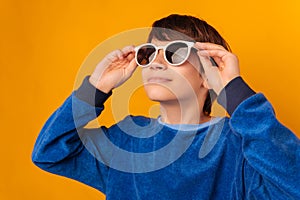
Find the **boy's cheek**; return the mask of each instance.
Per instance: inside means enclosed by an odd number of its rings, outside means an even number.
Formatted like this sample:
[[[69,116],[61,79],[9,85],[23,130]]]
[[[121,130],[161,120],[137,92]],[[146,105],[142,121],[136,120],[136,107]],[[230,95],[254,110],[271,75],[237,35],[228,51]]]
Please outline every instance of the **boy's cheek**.
[[[149,76],[149,73],[147,69],[142,69],[142,74],[141,72],[142,76],[143,83],[147,83],[146,82]]]

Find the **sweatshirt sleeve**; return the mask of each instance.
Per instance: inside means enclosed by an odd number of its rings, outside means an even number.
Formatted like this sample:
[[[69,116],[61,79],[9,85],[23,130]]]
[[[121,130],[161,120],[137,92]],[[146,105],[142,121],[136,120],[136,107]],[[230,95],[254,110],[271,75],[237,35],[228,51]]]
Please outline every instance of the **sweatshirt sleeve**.
[[[104,108],[103,104],[112,93],[106,94],[98,90],[90,84],[87,76],[77,91],[74,91],[56,111],[52,114],[43,127],[36,141],[32,154],[32,162],[42,169],[52,173],[71,178],[91,186],[105,193],[105,184],[107,175],[108,167],[104,164],[96,159],[85,147],[84,142],[89,136],[95,132],[89,129],[85,129],[84,126],[90,121],[98,117]],[[102,127],[98,129],[103,132],[107,131],[105,127]]]
[[[240,76],[229,83],[223,90],[218,98],[218,102],[225,107],[231,116],[230,121],[231,130],[240,137],[242,141],[242,149],[245,160],[244,169],[244,178],[245,196],[249,199],[300,199],[300,141],[292,132],[277,120],[272,106],[262,93],[257,94],[245,83]]]

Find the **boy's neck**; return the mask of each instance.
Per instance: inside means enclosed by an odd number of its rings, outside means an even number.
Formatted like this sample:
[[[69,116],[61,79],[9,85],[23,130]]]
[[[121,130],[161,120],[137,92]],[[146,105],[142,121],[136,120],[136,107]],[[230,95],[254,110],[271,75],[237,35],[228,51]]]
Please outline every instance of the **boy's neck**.
[[[181,101],[173,101],[171,102],[160,102],[160,104],[161,118],[164,123],[173,124],[200,124],[208,121],[212,118],[211,117],[204,114],[202,110],[204,102],[198,101],[194,103]]]

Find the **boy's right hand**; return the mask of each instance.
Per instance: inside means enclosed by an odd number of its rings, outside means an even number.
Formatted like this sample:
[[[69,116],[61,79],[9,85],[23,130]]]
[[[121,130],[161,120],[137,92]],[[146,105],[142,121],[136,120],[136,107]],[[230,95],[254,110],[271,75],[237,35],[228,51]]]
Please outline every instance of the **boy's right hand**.
[[[127,46],[120,50],[116,50],[110,53],[103,58],[97,65],[93,73],[90,77],[89,80],[92,85],[103,92],[108,93],[113,89],[119,86],[129,79],[135,70],[137,66],[134,58],[135,56],[134,46]]]

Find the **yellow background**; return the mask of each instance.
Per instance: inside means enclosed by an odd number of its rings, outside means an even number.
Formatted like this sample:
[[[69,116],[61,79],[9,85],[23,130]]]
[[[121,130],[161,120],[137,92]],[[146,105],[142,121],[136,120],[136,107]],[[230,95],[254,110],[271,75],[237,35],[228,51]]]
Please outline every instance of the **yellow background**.
[[[300,84],[299,74],[300,70],[299,60],[300,36],[300,0],[274,0],[270,1],[254,0],[250,1],[230,0],[216,0],[212,1],[196,0],[173,0],[129,1],[113,0],[60,1],[56,0],[48,1],[34,1],[0,0],[0,64],[1,68],[0,77],[1,90],[0,117],[1,128],[0,149],[1,154],[0,175],[0,200],[17,200],[21,199],[36,200],[64,199],[62,200],[104,199],[104,196],[97,191],[77,182],[41,171],[31,163],[31,153],[34,142],[40,129],[49,116],[64,100],[72,91],[77,73],[84,59],[92,50],[97,45],[108,38],[123,31],[139,27],[150,26],[153,21],[172,13],[189,14],[203,18],[216,28],[227,40],[240,59],[242,75],[255,90],[263,92],[272,103],[280,121],[300,136],[300,96],[299,92]],[[135,98],[143,97],[143,92],[136,92]],[[111,115],[107,113],[107,123],[111,123]],[[132,112],[140,112],[131,105]]]

